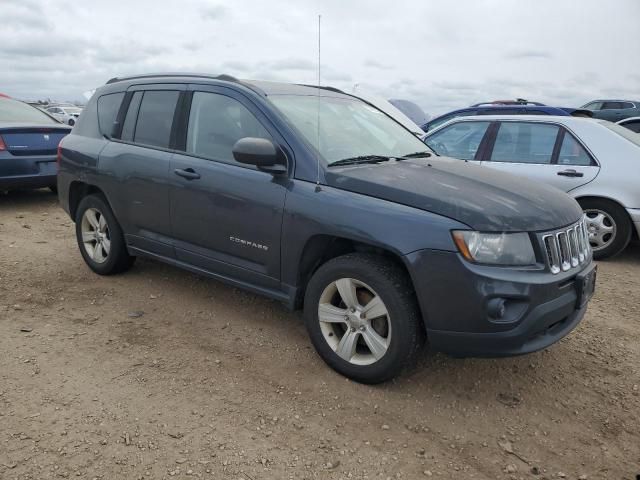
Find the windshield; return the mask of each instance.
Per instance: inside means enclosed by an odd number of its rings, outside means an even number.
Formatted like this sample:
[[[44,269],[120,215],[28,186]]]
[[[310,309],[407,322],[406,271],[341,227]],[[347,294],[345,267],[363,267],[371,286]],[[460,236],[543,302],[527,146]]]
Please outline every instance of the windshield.
[[[367,156],[401,157],[422,151],[429,151],[428,147],[412,133],[380,111],[357,99],[320,96],[273,95],[269,97],[276,106],[303,135],[309,143],[318,149],[321,156],[330,165],[341,160]],[[320,122],[320,129],[318,129],[318,118]]]
[[[623,126],[606,121],[600,121],[600,123],[621,136],[635,144],[635,145],[640,146],[640,134],[633,131]]]
[[[66,107],[62,108],[65,113],[70,114],[77,114],[81,113],[81,109],[76,107]]]
[[[59,125],[59,123],[38,109],[22,102],[10,99],[0,99],[0,122],[36,124],[54,124]]]

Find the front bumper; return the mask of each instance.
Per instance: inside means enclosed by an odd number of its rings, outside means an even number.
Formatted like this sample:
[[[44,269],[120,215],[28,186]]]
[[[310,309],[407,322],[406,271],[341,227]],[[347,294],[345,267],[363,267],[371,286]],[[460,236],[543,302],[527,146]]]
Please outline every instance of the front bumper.
[[[546,348],[564,337],[578,325],[584,316],[587,308],[586,304],[579,307],[577,277],[595,268],[593,262],[586,263],[581,267],[555,275],[540,269],[525,270],[475,265],[465,261],[458,253],[428,250],[424,250],[407,255],[423,316],[429,342],[433,349],[458,356],[507,356],[525,354]],[[506,299],[505,315],[498,321],[490,315],[491,303],[495,299]]]
[[[639,238],[640,236],[640,209],[627,209],[627,211],[635,227],[635,228]]]

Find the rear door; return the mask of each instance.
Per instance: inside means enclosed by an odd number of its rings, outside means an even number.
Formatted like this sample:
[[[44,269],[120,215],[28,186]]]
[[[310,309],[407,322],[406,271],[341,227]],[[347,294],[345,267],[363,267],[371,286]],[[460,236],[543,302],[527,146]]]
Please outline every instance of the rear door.
[[[103,174],[103,180],[113,192],[109,196],[113,203],[114,210],[123,227],[127,241],[131,246],[167,257],[174,257],[174,251],[171,241],[171,225],[169,211],[169,198],[168,175],[173,148],[171,135],[175,112],[181,92],[187,88],[183,85],[143,85],[129,88],[113,130],[114,140],[107,145],[100,155],[100,169]]]
[[[501,121],[492,137],[487,143],[487,147],[484,153],[482,165],[491,168],[546,183],[567,192],[593,180],[599,171],[598,165],[580,142],[565,128],[557,124],[537,122]]]
[[[266,288],[278,288],[280,276],[280,242],[282,218],[288,180],[285,176],[277,177],[248,165],[239,164],[233,159],[232,148],[236,141],[245,137],[267,138],[281,145],[285,142],[262,112],[242,94],[231,89],[220,87],[195,85],[184,108],[190,112],[185,122],[184,153],[176,153],[172,160],[169,177],[172,227],[178,259],[209,271]]]

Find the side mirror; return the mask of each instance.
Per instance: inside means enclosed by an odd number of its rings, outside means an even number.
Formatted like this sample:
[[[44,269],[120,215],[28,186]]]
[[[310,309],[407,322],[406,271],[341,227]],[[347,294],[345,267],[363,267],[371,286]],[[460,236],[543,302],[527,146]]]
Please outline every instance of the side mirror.
[[[268,167],[280,163],[277,147],[269,140],[261,138],[247,137],[238,140],[233,146],[232,151],[235,160],[240,163],[252,165],[259,167]]]

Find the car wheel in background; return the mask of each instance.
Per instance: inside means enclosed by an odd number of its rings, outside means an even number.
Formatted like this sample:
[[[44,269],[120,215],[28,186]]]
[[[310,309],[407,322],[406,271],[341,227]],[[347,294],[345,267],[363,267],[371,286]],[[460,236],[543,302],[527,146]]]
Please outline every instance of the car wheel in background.
[[[75,120],[73,119],[69,119],[68,121],[68,125],[73,126],[75,125]]]
[[[595,259],[604,259],[616,255],[625,249],[630,240],[632,232],[632,225],[628,215],[624,208],[615,202],[606,199],[592,198],[578,200],[586,216],[588,234],[593,253]]]
[[[101,275],[108,275],[122,272],[130,268],[136,258],[128,254],[121,228],[104,198],[99,195],[90,195],[83,198],[78,207],[75,218],[77,242],[84,260],[93,271]]]
[[[371,384],[378,383],[391,379],[412,363],[424,340],[424,332],[414,291],[406,273],[391,261],[378,256],[361,254],[349,254],[328,261],[317,270],[308,284],[304,301],[305,324],[315,349],[327,364],[340,373],[356,381]]]

